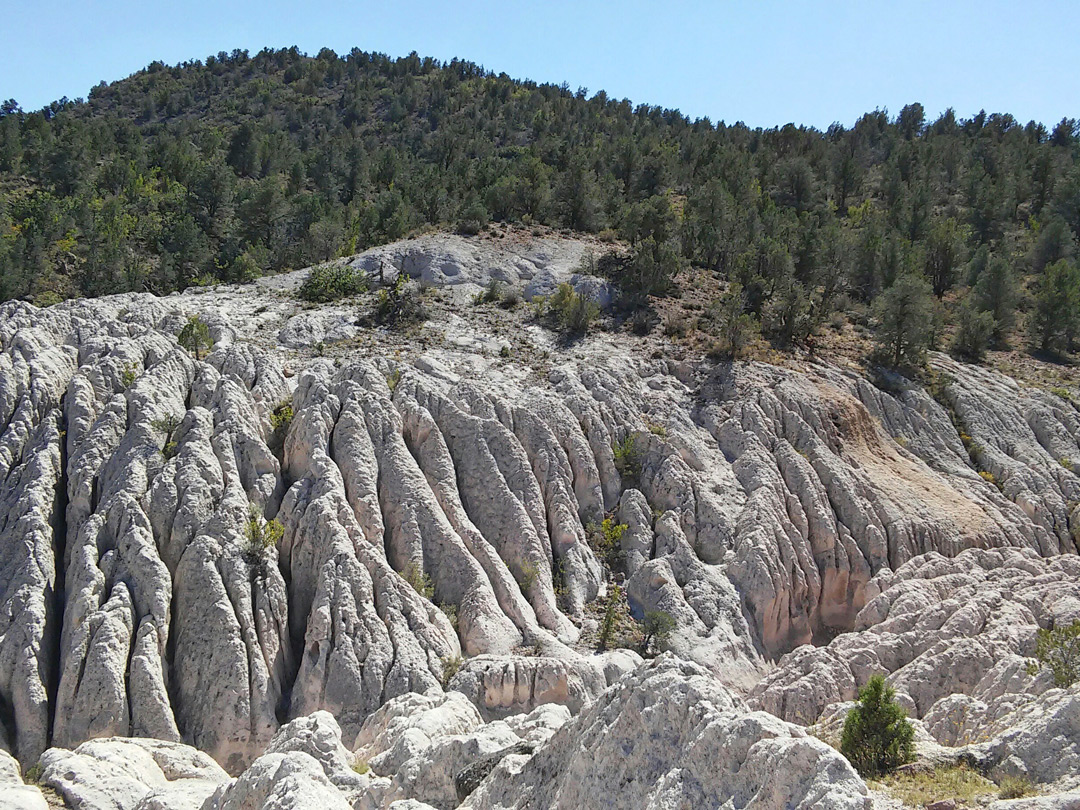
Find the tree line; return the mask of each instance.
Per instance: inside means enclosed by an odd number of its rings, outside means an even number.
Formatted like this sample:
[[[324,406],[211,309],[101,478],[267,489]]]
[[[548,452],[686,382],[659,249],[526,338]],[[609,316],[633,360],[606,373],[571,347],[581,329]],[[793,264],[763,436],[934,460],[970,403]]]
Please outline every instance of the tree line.
[[[431,225],[475,233],[492,221],[547,225],[624,240],[632,252],[599,268],[618,280],[630,310],[672,290],[682,270],[692,266],[715,274],[728,292],[714,310],[727,324],[750,323],[783,345],[802,343],[837,310],[863,305],[874,313],[890,360],[899,365],[916,357],[949,318],[960,350],[976,356],[987,344],[1008,339],[1020,308],[1034,348],[1071,352],[1080,334],[1080,276],[1075,257],[1080,221],[1080,174],[1077,121],[1068,118],[1051,127],[985,111],[963,120],[950,109],[931,121],[920,104],[906,105],[895,117],[876,109],[849,126],[753,128],[685,117],[681,112],[494,74],[471,62],[324,50],[312,58],[292,49],[224,53],[171,67],[158,62],[124,80],[94,87],[86,100],[62,100],[28,113],[11,100],[0,106],[0,299],[30,296],[38,302],[135,290],[162,292],[215,281],[233,282],[354,253]]]

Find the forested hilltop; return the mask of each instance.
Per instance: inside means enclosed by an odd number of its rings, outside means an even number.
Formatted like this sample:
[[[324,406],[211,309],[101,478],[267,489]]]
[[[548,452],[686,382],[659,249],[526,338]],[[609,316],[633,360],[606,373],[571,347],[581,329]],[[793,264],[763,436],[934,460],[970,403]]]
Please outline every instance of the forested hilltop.
[[[1076,121],[1065,119],[1051,130],[1001,113],[958,119],[951,110],[929,122],[920,104],[866,114],[851,127],[754,129],[690,119],[674,111],[493,74],[472,63],[363,53],[303,55],[296,48],[250,55],[242,50],[172,67],[157,62],[126,80],[94,87],[86,101],[62,100],[31,114],[6,101],[0,113],[0,300],[29,296],[43,305],[66,297],[146,290],[158,292],[306,266],[439,225],[475,234],[494,220],[593,232],[624,249],[598,258],[597,269],[619,280],[629,312],[702,272],[716,280],[717,298],[701,316],[733,354],[757,328],[779,343],[801,343],[838,312],[860,307],[873,313],[884,355],[897,366],[912,360],[952,322],[957,349],[973,356],[1022,329],[1035,349],[1070,352],[1080,334],[1080,273],[1073,258],[1080,225],[1080,172]]]

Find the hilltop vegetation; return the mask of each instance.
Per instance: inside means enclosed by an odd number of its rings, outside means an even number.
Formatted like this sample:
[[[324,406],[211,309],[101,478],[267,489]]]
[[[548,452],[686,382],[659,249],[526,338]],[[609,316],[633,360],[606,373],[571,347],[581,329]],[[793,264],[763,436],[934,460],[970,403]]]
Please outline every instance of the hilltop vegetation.
[[[1035,349],[1070,352],[1080,334],[1080,274],[1073,258],[1080,225],[1080,172],[1076,121],[1066,119],[1051,129],[998,114],[959,119],[951,110],[929,122],[920,104],[907,105],[894,117],[880,110],[824,132],[792,125],[766,130],[689,119],[677,112],[493,74],[472,63],[363,53],[303,55],[295,49],[224,54],[172,67],[157,62],[127,79],[94,87],[86,101],[61,101],[29,114],[11,100],[0,109],[0,300],[31,295],[38,302],[132,290],[163,292],[218,280],[240,281],[349,254],[432,225],[476,233],[492,221],[551,225],[624,241],[631,251],[597,266],[620,281],[629,310],[674,290],[676,277],[689,266],[713,275],[727,295],[712,306],[720,331],[748,323],[781,344],[802,343],[838,309],[867,307],[884,329],[882,357],[895,364],[911,364],[942,335],[943,319],[955,325],[957,350],[972,356],[1023,327]]]

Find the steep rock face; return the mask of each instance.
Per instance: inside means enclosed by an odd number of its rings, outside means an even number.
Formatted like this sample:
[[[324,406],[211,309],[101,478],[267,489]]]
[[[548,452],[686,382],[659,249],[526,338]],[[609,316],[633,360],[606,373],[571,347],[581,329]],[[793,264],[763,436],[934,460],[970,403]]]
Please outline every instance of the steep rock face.
[[[696,806],[721,807],[728,803],[747,808],[793,807],[872,808],[872,802],[862,781],[843,758],[826,744],[767,714],[748,712],[740,701],[701,668],[666,654],[626,677],[562,729],[533,756],[506,756],[488,780],[461,806],[469,808],[588,808],[609,806],[613,795],[626,807]]]
[[[447,288],[437,317],[407,341],[388,331],[360,329],[346,306],[305,312],[269,279],[252,286],[72,301],[41,310],[20,302],[0,305],[0,713],[3,743],[27,767],[50,745],[74,749],[87,739],[135,735],[198,746],[234,774],[244,770],[288,721],[326,709],[335,716],[347,748],[379,706],[408,693],[438,694],[458,656],[466,656],[453,682],[490,721],[554,702],[579,712],[636,661],[631,654],[597,656],[585,645],[605,574],[589,539],[606,514],[627,525],[621,549],[631,612],[666,611],[677,620],[668,647],[742,689],[752,686],[774,657],[806,641],[821,643],[853,626],[894,570],[926,551],[953,557],[966,548],[1025,547],[1042,556],[1071,551],[1080,479],[1057,460],[1076,456],[1079,431],[1074,406],[1052,395],[1022,390],[995,373],[938,360],[952,413],[909,383],[877,388],[853,372],[823,365],[701,364],[652,359],[626,335],[596,335],[552,358],[550,335],[522,319],[514,336],[523,359],[495,357],[504,338],[460,304],[477,284],[513,265],[516,285],[567,278],[583,247],[508,255],[492,258],[455,253],[460,278],[426,246],[394,246],[394,267]],[[208,323],[216,347],[197,360],[175,338],[193,313]],[[275,518],[284,530],[276,547],[260,548],[248,535]],[[311,352],[295,350],[345,324],[350,342]],[[297,317],[312,321],[292,339],[286,325]],[[976,465],[995,473],[1004,491],[980,478]],[[947,698],[931,689],[913,703]],[[415,267],[397,260],[415,249]],[[377,254],[356,261],[375,270]],[[295,416],[281,426],[284,402]]]

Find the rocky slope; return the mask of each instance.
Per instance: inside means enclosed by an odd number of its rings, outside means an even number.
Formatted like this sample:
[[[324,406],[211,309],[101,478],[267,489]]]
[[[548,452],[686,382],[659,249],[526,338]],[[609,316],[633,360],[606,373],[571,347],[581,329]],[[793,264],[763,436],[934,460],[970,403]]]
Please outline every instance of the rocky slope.
[[[453,807],[450,785],[466,765],[520,744],[540,753],[515,752],[469,801],[476,807],[589,806],[582,790],[622,790],[640,807],[733,801],[733,806],[867,806],[865,787],[830,750],[751,707],[806,725],[851,696],[870,673],[885,670],[940,745],[982,745],[978,757],[1060,787],[1078,772],[1068,757],[1047,768],[1023,746],[1045,738],[1039,722],[1074,746],[1071,696],[1024,672],[1036,627],[1080,616],[1075,537],[1080,518],[1080,412],[1065,398],[1021,386],[999,374],[937,357],[938,398],[898,377],[873,384],[854,369],[810,362],[713,364],[685,357],[654,339],[601,333],[567,347],[519,308],[473,307],[470,295],[493,277],[536,293],[565,280],[598,295],[605,283],[574,273],[585,244],[569,240],[482,247],[459,237],[431,236],[366,253],[354,262],[375,275],[407,272],[429,285],[430,322],[405,334],[356,326],[357,301],[311,309],[292,296],[299,274],[250,286],[73,301],[42,310],[18,301],[0,305],[0,743],[27,769],[41,760],[45,778],[74,806],[277,806],[331,789],[357,808],[413,799]],[[626,591],[633,614],[662,609],[676,618],[670,657],[646,666],[629,650],[595,654],[596,606],[610,587],[587,528],[609,514],[628,526],[621,540]],[[133,779],[151,791],[185,779],[177,799],[131,788],[128,804],[80,803],[64,784],[132,761]],[[317,767],[281,742],[306,724],[329,728],[342,763]],[[420,716],[450,701],[456,721],[441,737],[474,736],[438,746],[424,728],[402,730],[386,714],[395,705]],[[198,361],[175,338],[192,314],[209,323],[215,349]],[[623,778],[614,765],[650,723],[664,735]],[[281,541],[264,550],[247,535],[271,518],[284,526]],[[379,789],[346,768],[357,755],[371,761]],[[701,765],[739,744],[746,753],[706,773]],[[615,446],[631,438],[636,451],[631,468],[616,462]],[[581,760],[581,740],[601,741],[593,759]],[[294,417],[277,429],[286,402]]]

